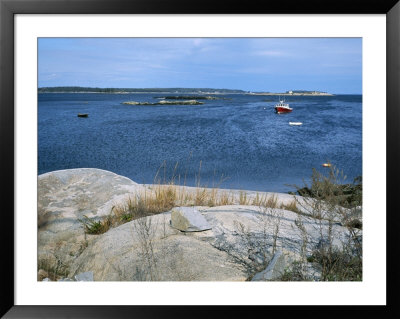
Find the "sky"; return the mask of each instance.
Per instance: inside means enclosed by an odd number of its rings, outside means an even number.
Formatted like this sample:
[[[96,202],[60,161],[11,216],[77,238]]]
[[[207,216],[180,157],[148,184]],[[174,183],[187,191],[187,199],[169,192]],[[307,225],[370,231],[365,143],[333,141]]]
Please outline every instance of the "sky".
[[[38,87],[65,86],[77,86],[111,88],[166,88],[170,87],[236,89],[255,92],[285,92],[291,90],[313,90],[339,94],[362,94],[362,38],[357,38],[38,38]]]

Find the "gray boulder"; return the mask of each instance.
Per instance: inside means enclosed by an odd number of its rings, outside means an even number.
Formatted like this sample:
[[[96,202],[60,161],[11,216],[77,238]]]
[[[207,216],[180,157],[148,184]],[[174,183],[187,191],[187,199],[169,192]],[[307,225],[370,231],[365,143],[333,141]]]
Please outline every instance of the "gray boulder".
[[[178,207],[172,209],[171,216],[171,226],[179,230],[187,232],[202,231],[211,229],[211,227],[205,218],[201,214],[198,210],[193,207]]]

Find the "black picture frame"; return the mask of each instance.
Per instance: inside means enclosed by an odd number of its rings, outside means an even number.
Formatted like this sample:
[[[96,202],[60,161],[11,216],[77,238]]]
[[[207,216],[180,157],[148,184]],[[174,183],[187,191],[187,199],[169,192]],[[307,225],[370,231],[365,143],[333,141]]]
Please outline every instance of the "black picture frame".
[[[396,0],[331,0],[319,1],[315,0],[301,1],[289,0],[256,2],[251,0],[244,3],[223,1],[139,0],[7,0],[0,0],[0,58],[1,62],[0,81],[0,146],[1,150],[0,161],[0,179],[2,183],[1,200],[1,222],[3,226],[0,231],[2,247],[1,254],[1,303],[0,314],[6,318],[147,318],[186,316],[195,317],[247,316],[257,310],[268,311],[268,315],[281,315],[309,316],[318,311],[330,316],[355,317],[368,314],[377,317],[392,317],[399,316],[396,293],[400,277],[395,272],[395,259],[398,248],[394,230],[398,223],[398,208],[395,201],[399,176],[397,165],[399,161],[400,111],[400,66],[399,62],[400,52],[400,2]],[[227,307],[223,306],[25,306],[15,305],[14,298],[14,189],[15,185],[14,122],[14,14],[148,14],[156,14],[332,14],[385,14],[387,23],[387,96],[386,141],[387,153],[386,172],[382,171],[387,176],[387,212],[387,306],[315,306],[311,309],[307,306],[289,306],[284,307],[270,306],[266,309],[260,306]]]

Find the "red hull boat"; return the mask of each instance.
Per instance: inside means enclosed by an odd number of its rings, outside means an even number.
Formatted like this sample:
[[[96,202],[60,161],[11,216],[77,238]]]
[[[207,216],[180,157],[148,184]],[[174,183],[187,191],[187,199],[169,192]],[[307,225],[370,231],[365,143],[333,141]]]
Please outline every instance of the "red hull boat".
[[[275,105],[275,112],[279,114],[292,112],[293,109],[289,107],[289,104],[285,103],[283,102],[285,101],[279,101],[279,103]]]

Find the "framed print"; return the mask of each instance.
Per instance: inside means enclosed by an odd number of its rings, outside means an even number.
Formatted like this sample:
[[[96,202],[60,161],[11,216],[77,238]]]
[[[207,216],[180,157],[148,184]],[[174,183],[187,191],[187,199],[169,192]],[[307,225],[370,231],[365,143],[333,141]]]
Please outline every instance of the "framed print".
[[[307,306],[353,316],[366,311],[389,316],[398,311],[394,302],[393,245],[395,179],[398,175],[399,31],[400,6],[397,2],[351,1],[345,6],[331,0],[319,5],[311,1],[225,7],[221,4],[145,1],[1,1],[1,130],[4,227],[3,297],[1,314],[10,317],[144,317],[227,312],[226,306],[243,306],[227,309],[243,313],[252,309],[247,306],[270,306],[267,311],[296,314],[310,311]]]

